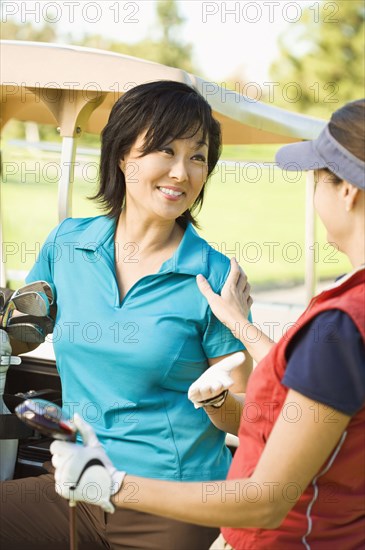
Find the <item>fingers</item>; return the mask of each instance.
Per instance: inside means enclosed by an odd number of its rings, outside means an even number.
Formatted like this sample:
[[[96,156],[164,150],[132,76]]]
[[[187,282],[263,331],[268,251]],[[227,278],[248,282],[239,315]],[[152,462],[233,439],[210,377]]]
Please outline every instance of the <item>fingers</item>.
[[[233,381],[229,374],[223,373],[222,372],[220,379],[220,380],[215,383],[212,384],[210,388],[212,394],[217,395],[223,391],[223,390],[227,389],[232,386],[234,382]]]
[[[248,282],[247,277],[235,258],[231,258],[231,269],[226,281],[222,290],[222,296],[226,296],[227,298],[236,294],[241,295],[246,288],[250,290],[251,288]]]
[[[253,300],[251,296],[250,297],[250,292],[251,288],[250,285],[247,285],[247,287],[243,292],[242,296],[245,301],[246,302],[248,311],[249,311],[253,303]]]
[[[241,352],[237,352],[227,357],[216,363],[205,371],[190,387],[188,391],[188,398],[194,403],[208,399],[216,396],[233,385],[234,381],[231,377],[230,374],[233,369],[242,365],[245,360],[245,355]]]
[[[229,277],[226,279],[233,283],[241,290],[245,289],[248,285],[249,290],[251,287],[248,281],[246,273],[243,270],[241,266],[237,262],[236,258],[231,258],[231,271]]]
[[[250,309],[253,303],[253,299],[250,295],[252,287],[248,281],[247,276],[241,267],[237,263],[240,273],[240,277],[237,286],[238,291],[242,293],[242,297],[246,302],[248,309]]]
[[[76,413],[73,419],[74,424],[81,435],[84,445],[91,447],[98,447],[100,444],[98,439],[91,425],[84,421],[81,416]]]
[[[188,398],[192,401],[202,401],[216,396],[233,385],[234,382],[228,373],[222,372],[219,378],[209,382],[197,384],[195,387],[191,386],[188,391]]]
[[[214,382],[201,384],[195,386],[191,385],[188,391],[188,398],[192,400],[200,400],[212,397],[212,394],[218,394],[223,390],[224,382],[227,383],[227,380],[215,380]],[[229,377],[228,383],[230,382],[232,386],[233,381]]]
[[[215,296],[215,294],[212,289],[209,283],[205,278],[203,275],[199,274],[196,278],[198,288],[205,298],[208,300]]]
[[[63,465],[66,460],[73,454],[76,444],[62,441],[54,441],[50,446],[50,451],[52,455],[52,464],[56,469]]]
[[[60,468],[63,463],[65,459],[65,457],[61,455],[57,454],[53,454],[55,455],[52,455],[51,462],[53,466],[56,470],[56,472],[58,468]]]
[[[52,442],[49,449],[52,454],[63,454],[69,444],[69,443],[62,441],[60,441],[56,440]]]
[[[218,389],[214,389],[210,387],[208,388],[197,390],[194,394],[190,396],[191,395],[188,396],[190,400],[194,403],[199,403],[208,399],[215,397],[221,393],[226,389],[229,389],[224,386],[224,385],[220,385],[215,387]]]
[[[247,304],[250,297],[251,287],[248,282],[247,284],[243,291],[242,292],[242,296],[244,300],[245,300]]]
[[[240,278],[241,274],[241,269],[236,259],[237,258],[231,258],[230,263],[230,272],[227,278],[226,284],[227,283],[236,285],[238,282]]]
[[[251,288],[251,286],[248,280],[247,276],[239,264],[236,262],[238,270],[239,270],[239,279],[237,285],[237,289],[238,287],[239,291],[244,291],[248,294],[250,294]]]
[[[247,282],[247,278],[246,281],[246,282],[243,288],[243,292],[248,296],[249,295],[251,291],[251,287],[250,283]]]
[[[189,392],[188,397],[191,401],[196,402],[205,401],[203,400],[209,399],[218,395],[225,389],[223,385],[221,384],[217,384],[214,389],[211,387],[209,387],[197,389],[193,392]]]
[[[245,360],[245,356],[243,352],[236,352],[229,356],[214,364],[214,368],[217,369],[223,370],[228,373],[234,368],[235,368],[241,365]]]

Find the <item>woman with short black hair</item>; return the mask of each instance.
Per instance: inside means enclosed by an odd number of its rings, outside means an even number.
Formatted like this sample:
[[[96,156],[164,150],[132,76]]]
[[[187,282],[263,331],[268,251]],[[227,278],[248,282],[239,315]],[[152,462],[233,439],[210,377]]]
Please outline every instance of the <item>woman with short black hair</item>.
[[[240,351],[245,348],[214,315],[195,284],[195,276],[203,271],[216,291],[221,290],[230,270],[229,260],[211,247],[195,231],[195,212],[202,205],[206,183],[218,160],[221,147],[220,127],[205,99],[193,88],[179,82],[159,81],[136,86],[123,95],[114,106],[102,136],[100,187],[96,195],[107,214],[93,218],[64,220],[49,236],[26,282],[45,280],[54,287],[57,309],[54,348],[62,385],[63,409],[65,413],[77,413],[90,423],[119,469],[126,464],[133,474],[164,480],[211,480],[226,477],[232,455],[225,444],[225,433],[215,426],[214,405],[224,405],[226,393],[218,386],[204,402],[208,414],[195,408],[186,395],[189,385],[221,359],[237,352],[231,372],[235,382],[234,391],[242,393],[253,362]],[[79,506],[79,546],[88,550],[101,547],[167,550],[207,549],[217,533],[215,529],[164,519],[136,511],[120,511],[113,516],[92,505]],[[31,486],[32,480],[19,480],[2,484],[8,499],[2,515],[1,540],[5,547],[16,549],[52,549],[68,547],[66,502],[53,493],[54,479],[49,475],[37,479],[41,499],[35,507],[30,498],[21,499],[20,488]],[[19,529],[19,518],[27,518]],[[54,500],[47,505],[48,495]],[[226,429],[224,421],[218,427]]]

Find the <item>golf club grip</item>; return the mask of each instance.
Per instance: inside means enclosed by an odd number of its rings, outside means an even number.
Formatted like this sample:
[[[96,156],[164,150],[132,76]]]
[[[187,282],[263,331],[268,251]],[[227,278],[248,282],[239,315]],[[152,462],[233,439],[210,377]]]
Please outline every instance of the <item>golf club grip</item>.
[[[77,550],[78,548],[77,531],[77,519],[76,502],[71,500],[69,502],[69,518],[70,540],[70,550]]]

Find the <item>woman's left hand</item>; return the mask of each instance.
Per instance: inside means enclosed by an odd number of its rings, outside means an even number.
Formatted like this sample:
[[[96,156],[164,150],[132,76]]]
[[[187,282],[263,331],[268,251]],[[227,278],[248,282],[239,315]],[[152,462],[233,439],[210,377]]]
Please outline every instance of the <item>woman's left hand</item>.
[[[62,441],[54,441],[49,448],[52,454],[52,463],[55,468],[55,490],[60,496],[73,501],[81,501],[102,507],[105,512],[114,513],[114,507],[111,502],[111,496],[117,493],[120,489],[125,476],[125,472],[118,471],[114,466],[106,454],[92,427],[79,416],[75,414],[74,423],[82,437],[84,445]]]

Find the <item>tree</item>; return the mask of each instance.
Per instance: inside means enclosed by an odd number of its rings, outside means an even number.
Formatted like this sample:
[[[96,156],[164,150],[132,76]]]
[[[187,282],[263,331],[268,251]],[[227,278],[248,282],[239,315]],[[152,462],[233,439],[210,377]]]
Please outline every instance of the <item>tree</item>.
[[[34,27],[30,22],[22,23],[18,23],[10,19],[5,22],[1,23],[1,38],[8,40],[34,41],[51,43],[56,41],[56,32],[53,25],[47,23],[40,27]]]
[[[336,2],[321,2],[317,17],[309,6],[304,12],[301,23],[291,24],[280,39],[280,58],[271,66],[271,76],[274,83],[280,83],[275,92],[275,103],[286,108],[317,116],[329,117],[331,113],[345,103],[364,96],[364,59],[365,5],[363,0],[340,0]]]
[[[191,60],[192,52],[192,46],[189,44],[184,45],[179,40],[179,33],[185,21],[183,17],[179,15],[176,0],[159,0],[157,3],[157,13],[158,21],[162,35],[158,57],[158,61],[163,64],[184,69],[191,72],[193,68]]]
[[[160,40],[154,40],[147,38],[135,44],[130,44],[111,42],[108,49],[121,53],[160,63],[165,65],[182,69],[191,72],[196,72],[192,60],[192,48],[191,44],[184,44],[179,37],[180,32],[184,23],[185,19],[179,15],[176,0],[159,0],[156,2],[157,8],[157,31],[160,36]]]

